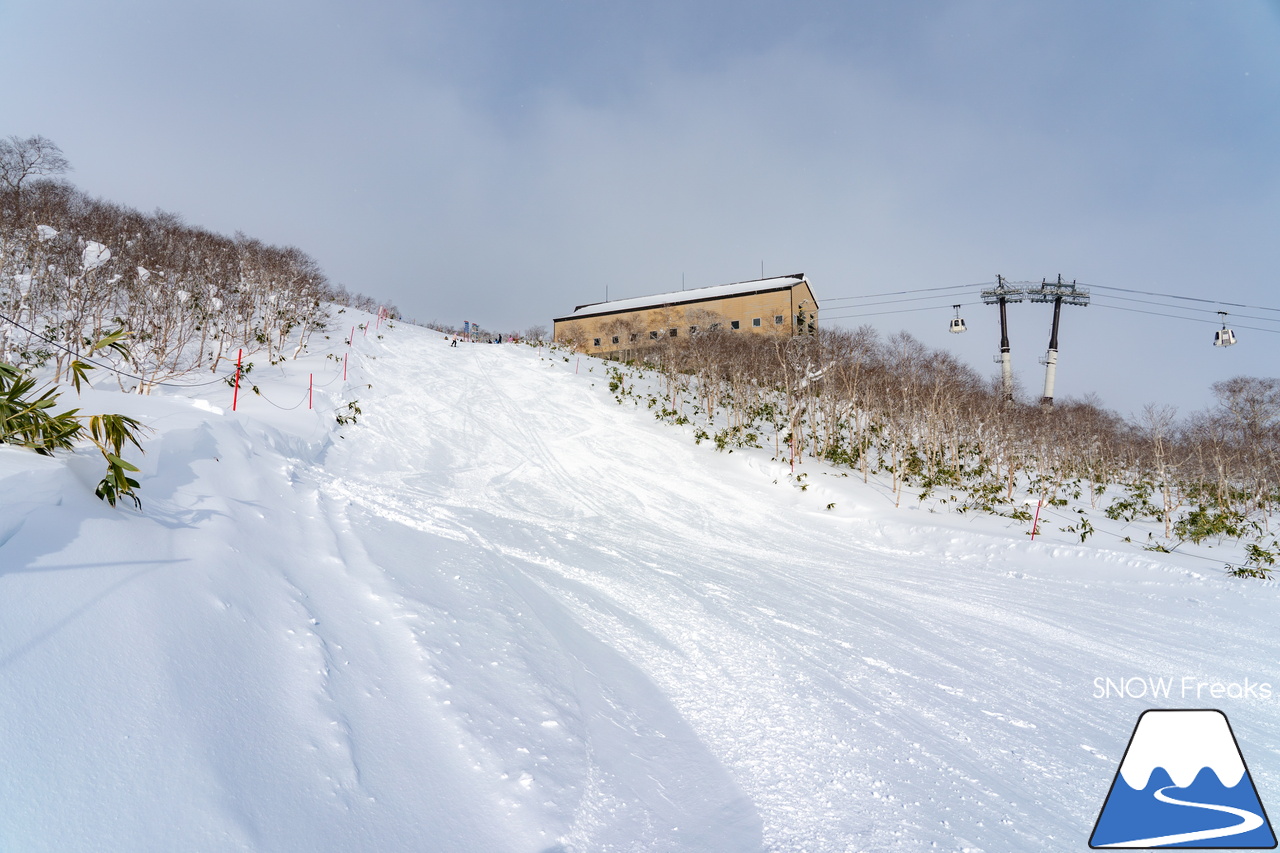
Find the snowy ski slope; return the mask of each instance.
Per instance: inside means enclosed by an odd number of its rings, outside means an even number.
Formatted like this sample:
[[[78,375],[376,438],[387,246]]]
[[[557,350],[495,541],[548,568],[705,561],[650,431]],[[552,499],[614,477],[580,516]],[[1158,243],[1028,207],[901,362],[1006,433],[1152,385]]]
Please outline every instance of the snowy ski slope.
[[[1220,707],[1228,714],[1264,803],[1280,803],[1280,675],[1277,671],[1277,584],[1225,579],[1210,561],[1047,535],[1030,543],[1024,524],[893,507],[881,490],[807,461],[809,489],[800,492],[766,450],[723,454],[610,395],[600,362],[521,345],[451,346],[437,333],[402,325],[355,338],[348,382],[325,352],[253,374],[263,393],[291,412],[247,392],[235,414],[223,385],[194,398],[86,393],[83,406],[137,415],[157,430],[142,461],[144,513],[111,509],[91,496],[99,465],[87,454],[55,460],[0,446],[0,851],[727,851],[1051,851],[1084,848],[1138,713],[1149,707]],[[1188,677],[1194,694],[1161,699],[1096,696],[1095,679]],[[1270,698],[1194,695],[1195,683],[1272,683]],[[358,399],[359,423],[338,427],[333,412]],[[323,386],[307,411],[307,373]]]

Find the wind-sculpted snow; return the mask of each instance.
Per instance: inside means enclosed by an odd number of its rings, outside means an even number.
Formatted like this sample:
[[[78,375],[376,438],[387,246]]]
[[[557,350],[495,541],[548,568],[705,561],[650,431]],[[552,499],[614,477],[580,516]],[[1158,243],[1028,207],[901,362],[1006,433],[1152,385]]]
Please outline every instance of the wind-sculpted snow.
[[[349,383],[317,395],[317,413],[281,413],[250,395],[237,415],[170,398],[92,399],[105,408],[123,399],[157,428],[143,466],[144,515],[110,510],[84,492],[80,466],[0,448],[0,596],[0,766],[6,806],[0,850],[594,851],[1053,851],[1084,847],[1143,700],[1093,698],[1096,676],[1188,674],[1278,680],[1266,642],[1278,599],[1273,584],[1234,584],[1177,556],[1073,545],[1048,535],[1029,543],[1021,525],[893,508],[874,486],[806,461],[811,488],[800,492],[765,450],[719,453],[640,409],[616,405],[598,362],[531,346],[450,345],[437,334],[402,326],[357,340]],[[1275,704],[1238,701],[1231,718],[1242,743],[1280,740]],[[283,389],[338,363],[316,355],[273,375]],[[1249,764],[1263,798],[1280,778],[1272,749]],[[340,429],[330,412],[356,398],[363,415]]]

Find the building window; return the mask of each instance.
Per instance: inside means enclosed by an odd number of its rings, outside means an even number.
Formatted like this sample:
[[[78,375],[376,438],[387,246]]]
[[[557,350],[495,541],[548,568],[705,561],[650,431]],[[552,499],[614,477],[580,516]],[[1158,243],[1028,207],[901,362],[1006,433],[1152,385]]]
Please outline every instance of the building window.
[[[658,331],[654,330],[656,331],[650,331],[649,335],[651,340],[652,339],[656,340],[658,337]]]
[[[629,338],[630,342],[635,343],[638,339],[638,333],[631,333]]]
[[[675,328],[671,328],[669,333],[670,337],[676,337],[679,331]]]
[[[761,327],[761,318],[753,318],[752,323],[753,327]]]
[[[601,343],[601,339],[599,338],[594,338],[593,341],[593,346],[596,347],[600,347]]]
[[[697,333],[698,329],[698,325],[694,325],[689,327],[689,332],[691,336]]]
[[[732,320],[730,324],[732,330],[736,330],[740,329],[740,320]]]
[[[775,315],[774,319],[775,325],[780,325],[783,323],[784,319],[783,315]]]

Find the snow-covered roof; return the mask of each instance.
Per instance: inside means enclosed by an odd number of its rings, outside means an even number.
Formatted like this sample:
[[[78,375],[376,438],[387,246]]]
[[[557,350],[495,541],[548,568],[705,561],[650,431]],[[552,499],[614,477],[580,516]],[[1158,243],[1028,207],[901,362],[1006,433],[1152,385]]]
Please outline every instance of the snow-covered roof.
[[[677,304],[712,300],[727,297],[789,288],[806,281],[803,273],[664,293],[609,301],[578,306],[574,312],[556,320],[567,320]]]

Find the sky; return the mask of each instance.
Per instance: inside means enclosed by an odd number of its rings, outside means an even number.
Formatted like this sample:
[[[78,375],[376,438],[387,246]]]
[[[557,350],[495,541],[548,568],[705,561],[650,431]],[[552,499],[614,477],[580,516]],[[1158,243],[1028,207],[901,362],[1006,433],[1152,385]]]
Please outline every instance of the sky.
[[[591,2],[584,0],[341,3],[334,0],[241,0],[199,5],[140,0],[0,0],[0,136],[43,134],[62,146],[81,190],[144,210],[164,209],[206,228],[299,247],[317,259],[333,281],[395,304],[406,317],[508,330],[544,325],[584,303],[798,272],[808,274],[826,323],[907,331],[994,376],[999,334],[996,311],[979,303],[977,286],[877,307],[875,294],[1063,277],[1092,287],[1093,304],[1062,311],[1057,398],[1097,395],[1104,405],[1129,415],[1154,402],[1193,412],[1211,402],[1210,384],[1237,375],[1276,376],[1280,353],[1280,296],[1271,282],[1280,266],[1280,4],[1259,2],[752,2]],[[1038,397],[1049,330],[1048,309],[1024,304],[1010,309],[1014,368],[1029,397]],[[1213,348],[1218,309],[1228,310],[1240,344]],[[969,332],[948,335],[952,303],[961,303]]]

